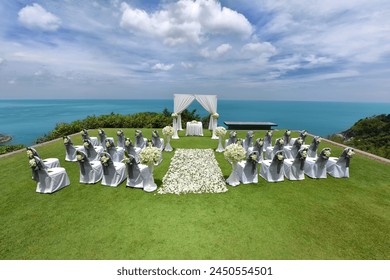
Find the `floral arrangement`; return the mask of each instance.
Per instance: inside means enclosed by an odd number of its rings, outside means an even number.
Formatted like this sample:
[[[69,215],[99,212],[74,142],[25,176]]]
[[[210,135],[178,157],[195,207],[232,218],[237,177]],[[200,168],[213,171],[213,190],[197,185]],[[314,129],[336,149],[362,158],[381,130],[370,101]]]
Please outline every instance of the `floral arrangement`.
[[[299,137],[297,140],[297,143],[300,145],[304,144],[303,143],[303,139]]]
[[[219,114],[218,113],[214,113],[213,115],[212,113],[212,117],[215,119],[218,119],[219,118]]]
[[[227,146],[224,152],[224,157],[229,161],[234,162],[238,162],[244,159],[245,159],[246,155],[245,149],[238,143],[234,144],[230,144],[229,146]]]
[[[63,137],[63,141],[66,146],[70,141],[70,138],[68,136],[64,136],[66,137]]]
[[[356,153],[352,150],[354,149],[350,149],[347,153],[347,156],[351,157]]]
[[[107,139],[105,145],[106,143],[106,146],[107,148],[114,147],[114,143]]]
[[[198,123],[198,121],[197,120],[193,120],[190,122],[194,123]]]
[[[37,166],[36,160],[33,158],[29,160],[29,164],[31,168],[36,168]]]
[[[284,140],[280,138],[276,140],[278,141],[277,142],[281,145],[285,144],[284,143]]]
[[[162,130],[163,135],[168,136],[172,136],[174,134],[174,130],[172,126],[165,126]]]
[[[83,144],[83,145],[85,149],[89,149],[90,145],[91,144],[87,141],[86,140]]]
[[[126,152],[125,151],[124,158],[122,161],[122,163],[127,164],[131,164],[131,162],[130,155]]]
[[[263,146],[264,142],[262,138],[260,138],[258,142],[260,146]]]
[[[257,157],[258,159],[257,154],[258,153],[252,153],[250,157],[252,159],[250,160],[257,161]]]
[[[299,152],[300,156],[301,161],[302,160],[306,158],[307,156],[307,149],[304,149]]]
[[[98,134],[100,135],[104,135],[105,133],[103,129],[98,129]]]
[[[286,130],[285,134],[288,135],[292,134],[291,133],[291,131],[290,130]]]
[[[84,129],[80,132],[82,136],[85,136],[86,134],[85,130]]]
[[[307,131],[305,129],[301,134],[302,136],[306,136],[307,135]]]
[[[118,130],[117,132],[117,136],[120,136],[124,134],[125,133],[121,130]]]
[[[130,138],[126,138],[125,141],[125,146],[129,146],[132,145],[132,142]]]
[[[107,166],[105,167],[109,166],[110,158],[111,157],[109,157],[104,154],[100,157],[100,160],[103,166]]]
[[[268,130],[266,133],[266,136],[272,136],[272,131]]]
[[[77,157],[76,155],[77,161],[82,162],[84,162],[85,158],[83,154],[79,152],[77,152]]]
[[[172,118],[177,118],[178,116],[178,114],[177,113],[173,113],[171,114]]]
[[[277,158],[279,161],[283,161],[284,159],[284,157],[282,153],[278,153],[277,156]]]
[[[215,135],[219,137],[221,137],[225,136],[226,132],[227,132],[225,128],[223,127],[217,127],[215,130]]]
[[[27,153],[28,158],[32,159],[34,156],[33,152],[32,151],[28,149],[26,153]]]
[[[331,153],[330,149],[325,149],[323,153],[325,157],[326,156],[328,159],[330,157]]]
[[[148,146],[140,152],[139,156],[140,158],[140,162],[147,165],[156,164],[160,161],[161,157],[161,150],[156,147]]]

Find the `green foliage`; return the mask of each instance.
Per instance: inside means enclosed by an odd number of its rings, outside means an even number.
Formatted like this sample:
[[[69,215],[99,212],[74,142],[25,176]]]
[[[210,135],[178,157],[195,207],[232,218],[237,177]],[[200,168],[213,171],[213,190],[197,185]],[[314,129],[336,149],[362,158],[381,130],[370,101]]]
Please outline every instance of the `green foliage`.
[[[16,145],[8,145],[0,146],[0,154],[4,154],[12,152],[18,150],[25,148],[25,146],[20,144]]]
[[[351,128],[347,130],[342,133],[343,138],[337,135],[333,135],[329,138],[336,142],[342,143],[346,145],[350,146],[390,159],[390,114],[382,114],[380,115],[374,116],[362,119],[355,123]]]

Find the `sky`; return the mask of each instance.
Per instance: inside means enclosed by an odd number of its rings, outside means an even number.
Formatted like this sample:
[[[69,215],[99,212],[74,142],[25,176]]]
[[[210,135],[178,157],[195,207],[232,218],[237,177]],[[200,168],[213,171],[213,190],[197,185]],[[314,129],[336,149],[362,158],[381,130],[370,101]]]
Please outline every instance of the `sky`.
[[[390,102],[390,0],[299,0],[282,1],[274,0],[152,0],[148,1],[136,0],[38,0],[34,1],[16,0],[0,1],[0,98],[58,98],[126,99],[137,98],[169,99],[176,93],[216,94],[221,99],[291,100],[326,101]]]

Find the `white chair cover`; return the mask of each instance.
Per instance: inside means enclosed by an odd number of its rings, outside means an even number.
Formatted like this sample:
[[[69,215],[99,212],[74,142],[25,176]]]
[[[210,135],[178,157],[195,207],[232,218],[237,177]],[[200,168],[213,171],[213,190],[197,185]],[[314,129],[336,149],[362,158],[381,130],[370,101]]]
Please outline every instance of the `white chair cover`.
[[[107,166],[103,164],[103,176],[101,184],[107,186],[109,186],[116,187],[126,179],[126,167],[124,163],[118,162],[113,162],[109,154],[108,153],[104,153],[101,155],[105,155],[105,156],[110,158],[110,159]]]
[[[79,166],[80,170],[80,178],[79,182],[81,183],[88,184],[94,184],[102,179],[103,175],[103,170],[102,165],[100,161],[89,161],[87,155],[83,152],[79,151],[79,154],[82,154],[83,158],[83,159],[78,161]]]
[[[99,145],[103,147],[105,147],[106,139],[107,137],[104,130],[103,129],[99,129],[98,131],[99,141]]]
[[[268,147],[266,149],[266,159],[269,160],[273,159],[275,154],[279,151],[283,151],[284,147],[284,144],[281,138],[277,138],[279,139],[276,139],[275,144],[274,146]]]
[[[64,144],[66,151],[65,161],[69,161],[73,162],[77,161],[76,154],[77,149],[78,150],[83,152],[84,148],[83,146],[76,145],[78,146],[74,146],[69,136],[67,136],[63,137],[64,140]]]
[[[140,188],[144,189],[144,178],[148,177],[150,172],[147,165],[139,164],[138,164],[136,160],[133,156],[129,155],[130,162],[126,164],[127,176],[127,180],[126,187]]]
[[[246,150],[247,152],[250,147],[253,147],[253,131],[248,131],[246,135],[246,137],[243,142],[243,146],[245,150],[245,152]]]
[[[253,146],[253,147],[248,148],[247,156],[248,156],[253,152],[257,152],[258,156],[257,157],[257,162],[260,163],[264,160],[263,154],[263,150],[264,140],[261,138],[257,138]]]
[[[127,153],[135,158],[137,163],[139,162],[139,154],[142,148],[134,147],[132,141],[131,142],[130,138],[126,138],[125,143],[125,152],[127,152]]]
[[[308,153],[308,157],[316,159],[317,157],[317,153],[320,142],[320,138],[319,136],[315,136],[312,141],[310,145],[309,146]]]
[[[94,161],[98,160],[101,154],[102,152],[103,154],[104,148],[101,146],[95,146],[93,145],[91,140],[84,140],[84,146],[83,144],[84,150],[83,152],[88,156],[89,161]]]
[[[145,148],[147,143],[147,139],[143,137],[142,131],[138,130],[136,130],[135,137],[135,147],[140,148],[141,150]]]
[[[29,147],[26,149],[32,152],[33,157],[37,157],[41,160],[43,161],[43,162],[46,167],[47,168],[51,168],[60,167],[60,163],[58,158],[49,158],[41,159],[38,153],[34,148],[30,147]]]
[[[278,159],[278,155],[282,155],[283,157],[283,151],[280,151],[276,152],[272,160],[263,160],[260,170],[260,176],[264,179],[269,182],[277,182],[284,181],[283,163],[283,159],[281,160]]]
[[[258,154],[257,152],[251,152],[245,161],[238,162],[237,167],[237,172],[239,175],[240,180],[243,184],[258,183],[258,164],[257,160]],[[252,159],[252,156],[256,156],[256,159]]]
[[[266,152],[267,148],[272,146],[272,131],[268,130],[270,131],[267,131],[264,138],[263,151]]]
[[[225,140],[225,149],[228,145],[232,144],[237,143],[237,132],[235,131],[231,131],[229,135],[229,138]]]
[[[284,143],[285,146],[289,146],[290,145],[291,137],[291,132],[290,130],[286,130],[284,133],[283,137]]]
[[[111,139],[107,138],[106,141],[106,149],[108,153],[109,153],[111,157],[113,162],[121,162],[124,158],[124,148],[119,147],[115,147],[115,145],[113,141]]]
[[[124,132],[121,130],[120,129],[117,133],[117,146],[123,148],[125,148],[125,139]]]
[[[306,158],[304,168],[304,173],[308,176],[312,178],[318,178],[316,179],[323,178],[327,178],[326,167],[326,163],[327,165],[328,157],[323,153],[327,150],[331,151],[330,150],[329,148],[325,148],[316,159],[310,157]]]
[[[303,143],[303,142],[302,138],[298,137],[300,138],[294,138],[295,140],[292,145],[288,146],[284,146],[284,154],[286,159],[295,159],[296,155],[297,155],[299,150],[300,150]]]
[[[302,180],[305,178],[304,175],[304,166],[306,158],[307,149],[305,148],[301,148],[297,153],[297,154],[294,159],[285,159],[283,163],[283,168],[285,177],[290,180]]]
[[[353,153],[353,149],[349,147],[346,147],[342,153],[339,158],[334,157],[330,157],[326,165],[327,173],[333,177],[336,178],[349,178],[349,168],[351,156],[348,154],[351,150]]]
[[[155,129],[152,133],[152,146],[159,148],[161,150],[165,149],[164,148],[164,139],[160,137],[157,131]]]

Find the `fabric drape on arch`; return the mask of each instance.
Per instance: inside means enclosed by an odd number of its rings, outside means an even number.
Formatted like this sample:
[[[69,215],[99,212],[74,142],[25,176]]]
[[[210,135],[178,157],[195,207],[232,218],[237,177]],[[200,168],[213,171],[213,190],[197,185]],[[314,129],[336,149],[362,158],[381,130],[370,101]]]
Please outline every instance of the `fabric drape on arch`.
[[[186,109],[195,99],[199,102],[201,106],[211,114],[210,119],[209,126],[209,130],[213,131],[212,135],[212,139],[219,139],[215,134],[215,129],[217,126],[217,119],[212,116],[213,114],[217,113],[217,95],[202,95],[180,94],[174,94],[174,113],[178,114],[178,117],[173,119],[173,124],[174,132],[173,139],[178,139],[177,131],[182,129],[181,118],[180,113]]]

